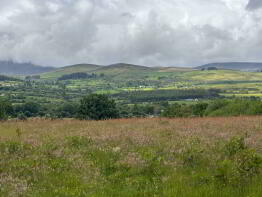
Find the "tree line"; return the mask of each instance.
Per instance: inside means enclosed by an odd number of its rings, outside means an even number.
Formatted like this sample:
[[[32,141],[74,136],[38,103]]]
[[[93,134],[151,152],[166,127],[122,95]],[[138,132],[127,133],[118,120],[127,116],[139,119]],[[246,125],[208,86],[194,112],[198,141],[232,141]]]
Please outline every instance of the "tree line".
[[[57,79],[60,80],[66,80],[81,79],[96,78],[97,76],[97,75],[93,73],[91,74],[90,74],[83,72],[79,72],[77,73],[67,74],[62,76]]]
[[[183,103],[175,103],[171,104],[167,101],[163,101],[144,104],[125,104],[117,103],[107,95],[95,94],[91,94],[85,97],[84,97],[78,102],[64,102],[59,105],[55,104],[40,104],[32,101],[28,101],[22,104],[12,104],[8,99],[0,99],[0,120],[6,120],[12,118],[17,118],[21,120],[25,120],[32,117],[59,118],[73,118],[93,120],[100,120],[120,118],[145,117],[167,117],[171,118],[176,117],[189,117],[222,116],[256,115],[262,115],[262,101],[258,99],[217,99],[206,102],[195,102],[191,104]]]
[[[123,92],[116,94],[112,96],[115,97],[121,100],[127,100],[131,103],[147,102],[151,102],[168,101],[173,100],[194,99],[210,99],[219,97],[220,90],[218,89],[207,89],[209,90],[203,89],[184,89],[180,90],[159,90],[141,91],[137,91]]]

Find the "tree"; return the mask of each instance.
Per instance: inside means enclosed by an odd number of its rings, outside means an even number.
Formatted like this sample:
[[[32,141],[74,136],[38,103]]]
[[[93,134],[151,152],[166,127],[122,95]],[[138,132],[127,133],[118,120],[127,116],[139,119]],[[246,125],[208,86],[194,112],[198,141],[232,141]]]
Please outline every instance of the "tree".
[[[13,109],[12,104],[8,101],[4,100],[0,100],[0,120],[6,120],[10,114],[11,116],[13,112]]]
[[[81,99],[80,103],[79,112],[79,118],[83,119],[100,120],[110,119],[114,118],[118,118],[118,112],[115,101],[110,99],[109,98],[108,96],[104,95],[95,94],[91,94],[91,95],[85,97]]]
[[[30,101],[27,102],[21,105],[17,105],[15,108],[15,110],[17,114],[22,113],[27,117],[34,117],[38,116],[41,110],[41,105],[38,103]]]
[[[68,103],[65,103],[61,105],[56,109],[56,113],[59,118],[70,118],[75,117],[78,111],[79,106],[78,105],[77,103],[72,103],[66,102]]]
[[[198,103],[192,106],[193,114],[195,116],[203,117],[206,110],[208,106],[208,103]]]

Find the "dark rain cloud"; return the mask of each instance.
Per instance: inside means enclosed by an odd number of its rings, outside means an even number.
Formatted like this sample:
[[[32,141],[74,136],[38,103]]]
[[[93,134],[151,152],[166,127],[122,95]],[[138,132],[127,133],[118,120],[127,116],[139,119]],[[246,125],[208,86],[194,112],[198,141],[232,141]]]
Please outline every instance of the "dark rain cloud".
[[[249,0],[248,4],[246,8],[249,10],[255,10],[261,8],[262,8],[262,0]]]

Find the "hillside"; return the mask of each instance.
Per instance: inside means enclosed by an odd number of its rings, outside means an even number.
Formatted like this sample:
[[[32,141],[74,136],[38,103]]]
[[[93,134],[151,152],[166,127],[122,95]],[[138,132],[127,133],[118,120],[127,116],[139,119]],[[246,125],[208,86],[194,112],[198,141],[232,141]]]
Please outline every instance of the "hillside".
[[[98,74],[102,74],[102,73],[106,76],[111,78],[112,79],[120,80],[124,80],[140,78],[140,79],[143,78],[148,75],[152,74],[152,72],[156,71],[152,68],[143,66],[129,64],[119,63],[118,64],[114,64],[107,66],[101,67],[101,68],[96,70],[95,73]]]
[[[88,74],[94,73],[100,75],[98,74],[103,74],[109,77],[117,79],[123,79],[142,78],[150,76],[162,76],[169,75],[173,73],[190,71],[194,70],[190,68],[170,67],[149,67],[137,65],[122,63],[116,63],[118,64],[114,64],[106,66],[102,66],[90,64],[80,64],[63,67],[47,73],[42,74],[40,78],[49,79],[55,79],[60,77],[63,75],[81,72],[90,73]]]
[[[91,64],[75,64],[77,65],[64,66],[66,67],[59,68],[50,72],[42,74],[41,77],[42,78],[51,79],[58,78],[64,75],[69,74],[81,72],[86,72],[84,73],[92,72],[100,68],[102,66]]]
[[[101,69],[106,70],[119,69],[134,70],[150,70],[153,68],[144,66],[131,64],[121,63],[116,63],[118,64],[114,64],[106,66]]]
[[[261,71],[262,69],[262,63],[244,62],[226,62],[222,63],[212,63],[204,65],[195,68],[198,69],[203,69],[214,68],[221,69],[232,70],[249,71]]]
[[[119,64],[114,64],[107,66],[103,67],[96,71],[103,71],[101,70],[108,71],[115,71],[115,70],[119,72],[132,71],[152,72],[177,72],[190,71],[194,70],[192,68],[180,67],[149,67],[145,66],[137,65],[122,63],[117,63]]]
[[[212,82],[222,82],[226,81],[230,82],[235,81],[261,81],[262,79],[262,73],[260,72],[248,72],[233,70],[228,70],[224,69],[226,70],[212,70],[200,71],[184,72],[181,76],[184,80],[188,79],[189,80],[195,81]]]
[[[192,71],[196,70],[196,69],[188,67],[155,67],[157,68],[159,72],[185,72]]]
[[[29,63],[16,63],[12,61],[0,61],[0,74],[9,75],[30,75],[39,74],[51,71],[55,69],[51,67],[45,67],[37,66],[33,64]]]
[[[17,78],[12,77],[3,75],[0,75],[0,81],[3,81],[1,82],[6,81],[23,81]]]

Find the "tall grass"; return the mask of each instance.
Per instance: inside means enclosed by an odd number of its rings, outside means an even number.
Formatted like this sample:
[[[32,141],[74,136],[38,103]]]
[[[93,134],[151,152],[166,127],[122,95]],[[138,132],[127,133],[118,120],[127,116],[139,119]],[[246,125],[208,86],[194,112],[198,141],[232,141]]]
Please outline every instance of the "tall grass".
[[[235,118],[173,119],[147,119],[113,120],[95,122],[91,121],[59,120],[52,121],[46,120],[38,120],[23,122],[6,122],[0,124],[1,139],[0,144],[0,196],[59,196],[80,196],[105,197],[110,196],[114,197],[121,196],[133,197],[164,196],[170,197],[181,196],[240,196],[261,196],[262,191],[261,158],[261,139],[262,117],[239,117]]]

